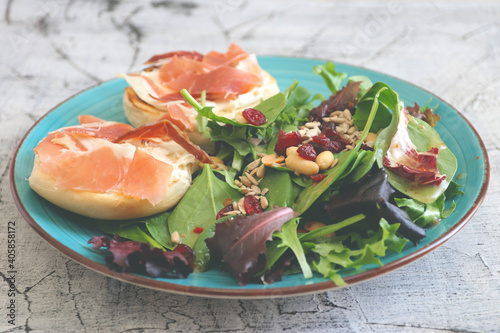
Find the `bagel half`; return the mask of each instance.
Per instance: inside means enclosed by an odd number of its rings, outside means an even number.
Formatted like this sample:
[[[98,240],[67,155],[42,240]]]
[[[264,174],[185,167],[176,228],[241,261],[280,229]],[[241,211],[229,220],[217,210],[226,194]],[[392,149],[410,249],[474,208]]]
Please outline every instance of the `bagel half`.
[[[156,214],[167,210],[176,205],[188,189],[191,183],[191,172],[185,169],[180,172],[178,179],[170,184],[164,198],[158,203],[154,205],[148,200],[130,196],[124,195],[118,191],[103,193],[71,189],[63,189],[55,187],[56,179],[45,174],[39,170],[40,160],[36,156],[34,167],[29,180],[30,187],[40,196],[57,206],[66,210],[91,218],[107,220],[118,220],[138,218]]]
[[[188,122],[188,126],[184,126],[184,131],[193,142],[205,148],[209,143],[209,139],[198,132],[197,113],[180,95],[181,88],[186,88],[194,97],[198,97],[201,89],[207,92],[206,106],[212,106],[215,114],[234,120],[241,121],[243,109],[254,107],[262,101],[279,93],[279,88],[275,79],[258,65],[256,55],[248,54],[233,43],[227,53],[223,54],[213,51],[203,55],[196,52],[178,51],[152,57],[146,64],[153,65],[139,73],[120,75],[126,79],[129,86],[125,90],[123,101],[123,105],[126,117],[133,126],[139,126],[157,121],[166,117],[177,125],[178,115],[172,115],[171,107],[180,108],[184,114],[180,122]],[[224,72],[221,68],[227,70],[222,77],[212,73],[219,71]],[[214,86],[218,85],[220,89],[210,92],[212,81]],[[168,67],[172,63],[183,64],[174,68]],[[252,83],[245,82],[246,77],[253,78]],[[182,84],[176,81],[178,77],[183,77]],[[210,75],[209,81],[205,80],[204,75]],[[174,78],[167,82],[164,77]],[[179,75],[179,71],[186,71]],[[203,84],[197,84],[204,80]]]
[[[35,147],[35,160],[32,173],[29,179],[30,186],[39,195],[59,207],[87,217],[108,220],[118,220],[144,217],[165,211],[177,204],[187,191],[191,183],[192,173],[199,168],[200,162],[211,163],[210,157],[198,147],[192,144],[179,129],[167,121],[132,129],[130,125],[103,121],[98,118],[83,116],[93,122],[64,128],[50,133]]]

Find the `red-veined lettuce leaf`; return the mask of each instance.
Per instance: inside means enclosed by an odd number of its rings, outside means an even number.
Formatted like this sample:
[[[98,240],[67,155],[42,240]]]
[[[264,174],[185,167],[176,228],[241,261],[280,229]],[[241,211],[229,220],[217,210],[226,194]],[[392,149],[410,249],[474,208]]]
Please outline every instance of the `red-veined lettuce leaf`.
[[[216,224],[214,237],[205,240],[210,252],[211,259],[218,259],[223,261],[224,268],[233,274],[241,285],[248,283],[252,274],[262,269],[266,264],[265,254],[266,250],[266,241],[271,240],[273,233],[281,228],[284,223],[296,216],[296,213],[290,208],[277,207],[271,210],[261,213],[248,216],[239,216],[231,220]]]

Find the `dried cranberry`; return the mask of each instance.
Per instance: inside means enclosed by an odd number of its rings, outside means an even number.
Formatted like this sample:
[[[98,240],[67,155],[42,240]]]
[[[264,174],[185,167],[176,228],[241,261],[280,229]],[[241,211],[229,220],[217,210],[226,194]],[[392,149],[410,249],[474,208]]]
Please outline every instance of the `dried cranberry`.
[[[344,139],[335,129],[335,125],[331,123],[329,123],[324,125],[322,132],[327,137],[332,141],[336,141],[342,144],[344,146],[341,148],[345,148],[345,144],[346,145],[350,144],[350,142]]]
[[[298,155],[304,159],[308,160],[313,161],[316,159],[317,154],[313,146],[309,144],[302,144],[297,150]]]
[[[260,126],[266,123],[267,121],[266,117],[265,116],[261,111],[251,108],[246,108],[242,113],[243,117],[247,120],[249,124],[256,126]]]
[[[322,133],[321,135],[313,137],[311,143],[317,153],[319,153],[323,151],[331,151],[332,153],[336,153],[340,152],[343,148],[343,146],[340,142],[331,140]]]
[[[286,153],[286,149],[289,147],[293,146],[297,146],[302,143],[302,139],[301,135],[297,132],[292,132],[286,133],[282,130],[280,129],[277,142],[276,143],[274,151],[279,155],[285,155]]]
[[[216,220],[217,220],[224,216],[225,213],[229,212],[234,210],[232,205],[228,205],[226,206],[218,212],[217,217],[216,215]]]
[[[174,251],[179,253],[181,254],[185,257],[188,262],[190,266],[193,266],[194,258],[194,253],[192,249],[188,245],[182,244],[178,244],[174,250]]]
[[[364,143],[363,142],[360,148],[364,150],[373,151],[374,151],[374,148],[369,146]]]
[[[204,230],[204,228],[200,227],[195,227],[193,230],[193,232],[197,234],[201,234]]]
[[[244,199],[244,206],[246,211],[248,215],[251,215],[257,213],[262,213],[263,211],[260,201],[260,200],[255,197],[250,195],[251,196],[246,196]]]
[[[310,176],[314,183],[318,183],[320,182],[327,177],[325,174],[315,174],[317,175],[312,175]]]

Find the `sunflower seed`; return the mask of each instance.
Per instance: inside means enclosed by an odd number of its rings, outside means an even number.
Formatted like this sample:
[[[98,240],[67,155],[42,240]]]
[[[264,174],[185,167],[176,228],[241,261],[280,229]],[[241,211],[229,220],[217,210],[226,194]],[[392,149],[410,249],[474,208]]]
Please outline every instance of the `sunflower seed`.
[[[260,202],[263,209],[266,209],[268,206],[268,201],[266,197],[262,196],[260,198]]]

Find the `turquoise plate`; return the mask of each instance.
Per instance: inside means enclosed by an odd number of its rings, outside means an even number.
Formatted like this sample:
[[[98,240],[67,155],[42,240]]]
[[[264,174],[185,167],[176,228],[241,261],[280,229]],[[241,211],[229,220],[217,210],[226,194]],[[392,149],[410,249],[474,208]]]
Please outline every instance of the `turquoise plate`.
[[[78,124],[78,115],[89,114],[108,120],[126,122],[122,107],[123,90],[127,85],[124,79],[116,79],[99,84],[72,97],[50,111],[34,124],[19,144],[12,162],[10,180],[13,196],[22,215],[35,231],[58,250],[81,264],[108,276],[146,287],[182,294],[211,297],[258,298],[278,297],[320,292],[338,287],[331,282],[318,275],[306,280],[300,275],[285,276],[282,281],[269,285],[250,284],[242,287],[229,274],[216,270],[192,274],[186,279],[154,279],[141,275],[115,272],[108,269],[102,253],[93,250],[86,242],[100,231],[87,224],[77,215],[64,211],[44,200],[31,190],[27,181],[32,169],[34,158],[33,147],[51,131],[67,126]],[[465,187],[465,194],[455,198],[457,207],[451,216],[427,231],[427,235],[417,247],[409,243],[401,253],[390,253],[382,259],[384,266],[367,266],[360,270],[347,270],[340,272],[348,284],[357,283],[384,274],[409,263],[432,251],[456,234],[471,218],[481,204],[487,189],[489,178],[489,164],[485,147],[478,134],[464,117],[450,105],[425,90],[393,77],[366,69],[337,63],[337,70],[353,75],[366,75],[374,82],[381,81],[386,83],[399,93],[407,106],[416,102],[423,106],[432,98],[433,103],[439,103],[438,113],[443,117],[436,127],[444,141],[455,154],[458,160],[459,183]],[[313,92],[319,92],[327,96],[330,94],[320,76],[312,73],[313,64],[322,64],[325,60],[263,56],[258,58],[261,66],[277,79],[281,90],[289,86],[295,79]]]

